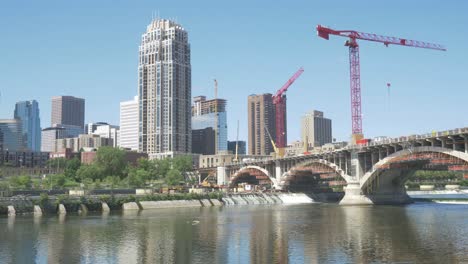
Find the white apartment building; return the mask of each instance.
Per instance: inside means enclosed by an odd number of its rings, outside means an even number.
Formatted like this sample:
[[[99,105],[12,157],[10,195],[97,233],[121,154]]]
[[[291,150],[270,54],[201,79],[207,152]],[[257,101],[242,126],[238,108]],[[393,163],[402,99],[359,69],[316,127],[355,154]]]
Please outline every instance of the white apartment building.
[[[161,158],[191,152],[191,79],[190,48],[187,31],[180,25],[172,21],[164,19],[155,19],[148,25],[147,30],[142,36],[139,52],[138,79],[139,121],[139,151],[147,153],[150,158]]]
[[[138,150],[139,130],[139,121],[138,117],[139,111],[138,96],[135,96],[133,100],[121,102],[120,105],[120,137],[118,141],[118,146],[123,148],[127,148],[133,150]]]

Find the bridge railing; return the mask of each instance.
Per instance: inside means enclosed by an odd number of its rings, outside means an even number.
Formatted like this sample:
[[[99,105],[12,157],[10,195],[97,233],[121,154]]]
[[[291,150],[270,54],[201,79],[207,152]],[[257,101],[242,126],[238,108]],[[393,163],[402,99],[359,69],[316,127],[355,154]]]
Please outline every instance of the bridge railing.
[[[442,131],[429,133],[418,135],[403,136],[396,138],[392,138],[382,139],[378,141],[372,141],[364,144],[356,145],[348,145],[343,149],[358,149],[371,146],[376,146],[394,143],[399,143],[406,142],[414,140],[421,140],[435,138],[444,136],[457,135],[468,133],[468,126],[463,128],[459,128],[451,130]]]

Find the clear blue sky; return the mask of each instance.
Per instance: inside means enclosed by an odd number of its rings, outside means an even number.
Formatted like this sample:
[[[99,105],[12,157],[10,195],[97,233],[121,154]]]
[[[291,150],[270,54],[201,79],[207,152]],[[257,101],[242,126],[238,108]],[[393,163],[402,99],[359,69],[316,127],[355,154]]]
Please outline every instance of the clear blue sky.
[[[446,1],[278,1],[151,1],[17,1],[0,2],[0,118],[12,118],[15,101],[35,99],[39,102],[43,127],[50,126],[50,98],[55,95],[71,95],[86,98],[86,122],[107,121],[117,125],[119,120],[119,102],[130,99],[136,94],[138,50],[140,38],[155,11],[162,17],[175,19],[189,31],[192,55],[192,95],[213,96],[213,76],[219,80],[219,96],[228,100],[229,140],[236,138],[236,120],[240,120],[240,139],[247,138],[247,96],[254,93],[275,92],[300,66],[304,66],[305,72],[288,91],[288,129],[290,142],[300,138],[300,116],[312,109],[324,111],[326,116],[333,120],[333,135],[339,140],[347,140],[351,132],[350,111],[348,50],[343,45],[345,38],[333,37],[327,41],[316,36],[315,27],[318,23],[338,29],[348,29],[444,44],[449,50],[445,52],[396,46],[386,48],[379,43],[361,42],[361,71],[364,133],[368,137],[384,135],[397,136],[468,126],[468,51],[468,2],[455,0]],[[390,100],[387,96],[386,82],[392,83]]]

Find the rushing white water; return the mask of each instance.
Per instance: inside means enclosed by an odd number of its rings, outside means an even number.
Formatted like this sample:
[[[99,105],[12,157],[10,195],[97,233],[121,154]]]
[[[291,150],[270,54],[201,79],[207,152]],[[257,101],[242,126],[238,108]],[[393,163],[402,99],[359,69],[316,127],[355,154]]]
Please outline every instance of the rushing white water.
[[[225,205],[248,205],[271,204],[293,204],[316,203],[313,199],[306,195],[301,193],[277,193],[279,194],[271,193],[256,193],[252,194],[232,194],[226,197],[223,197],[222,200]]]

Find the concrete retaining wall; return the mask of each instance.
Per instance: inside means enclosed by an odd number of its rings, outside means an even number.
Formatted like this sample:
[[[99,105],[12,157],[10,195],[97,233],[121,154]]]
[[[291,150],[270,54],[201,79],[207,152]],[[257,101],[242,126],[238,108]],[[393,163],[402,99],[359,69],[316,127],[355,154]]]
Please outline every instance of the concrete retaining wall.
[[[139,206],[138,205],[136,202],[128,202],[130,203],[125,203],[122,205],[122,209],[125,210],[140,210]]]
[[[210,200],[214,207],[215,206],[222,206],[223,204],[217,199],[210,199]]]
[[[152,209],[172,208],[187,207],[201,207],[201,204],[199,200],[176,200],[172,201],[141,201],[140,204],[143,210]]]
[[[207,199],[202,199],[201,201],[200,199],[200,204],[201,202],[202,206],[206,207],[210,207],[214,205],[209,201],[211,200]]]

